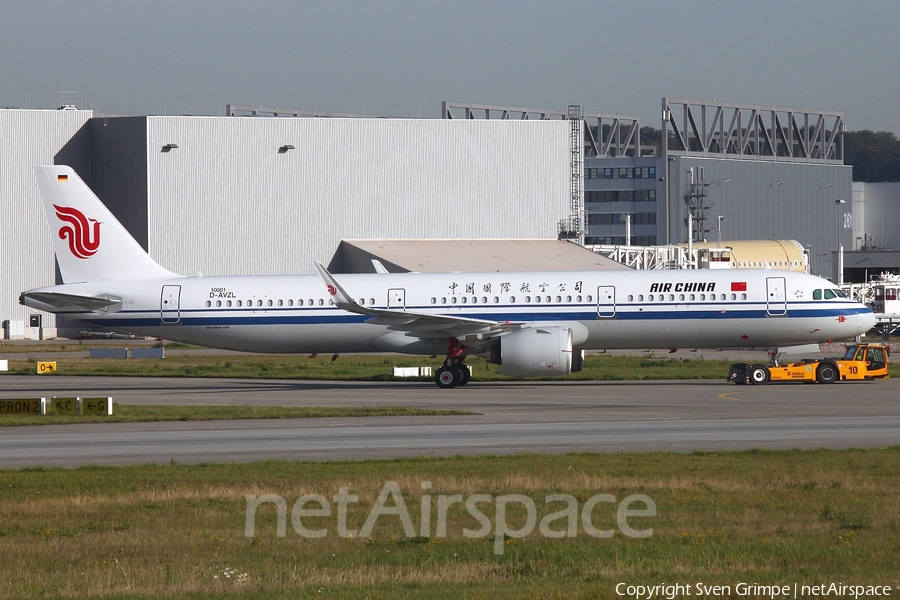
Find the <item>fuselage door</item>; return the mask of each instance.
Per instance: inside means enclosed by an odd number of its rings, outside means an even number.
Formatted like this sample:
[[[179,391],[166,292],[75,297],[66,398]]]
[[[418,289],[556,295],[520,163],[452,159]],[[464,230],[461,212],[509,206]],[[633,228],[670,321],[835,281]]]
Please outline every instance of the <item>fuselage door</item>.
[[[767,314],[771,316],[782,316],[786,314],[787,310],[786,306],[785,277],[769,277],[766,279],[767,293]]]
[[[615,317],[616,313],[615,298],[615,286],[600,286],[598,289],[598,316],[602,318],[608,318]]]
[[[162,324],[176,324],[180,322],[180,296],[181,286],[177,285],[163,285],[161,295],[160,316]]]
[[[405,301],[405,289],[401,288],[392,288],[388,290],[388,309],[396,309],[405,310],[406,306]]]

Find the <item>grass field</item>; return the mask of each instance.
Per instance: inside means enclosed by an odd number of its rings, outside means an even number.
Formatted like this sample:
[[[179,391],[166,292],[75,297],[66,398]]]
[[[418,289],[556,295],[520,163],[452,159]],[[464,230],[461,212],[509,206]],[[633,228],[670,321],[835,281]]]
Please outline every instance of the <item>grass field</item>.
[[[312,463],[271,461],[249,464],[163,465],[0,471],[0,598],[76,597],[81,598],[614,598],[616,584],[703,583],[735,586],[739,582],[787,585],[838,582],[866,585],[900,584],[900,448],[865,450],[674,454],[525,456]],[[549,538],[537,527],[523,539],[501,535],[497,554],[496,522],[507,523],[512,531],[527,529],[525,502],[508,502],[502,520],[496,513],[500,496],[519,493],[535,502],[539,522],[566,505],[544,501],[550,494],[569,494],[581,508],[595,494],[609,494],[615,501],[596,503],[587,525],[614,533],[610,538],[592,537],[578,517],[573,537]],[[382,513],[368,537],[341,537],[336,496],[343,487],[360,501],[347,503],[346,527],[361,530],[386,482],[395,481],[415,531],[404,531],[400,516]],[[640,493],[655,503],[656,516],[630,516],[628,526],[653,533],[645,538],[626,537],[617,525],[616,503]],[[457,494],[466,499],[481,493],[491,499],[477,505],[491,527],[487,535],[467,538],[463,533],[482,526],[461,502],[446,508],[445,535],[438,531],[440,498]],[[279,537],[275,504],[261,505],[256,514],[254,536],[247,536],[247,497],[267,494],[285,499],[286,535]],[[330,516],[292,515],[299,497],[313,493],[332,503]],[[297,522],[308,530],[325,529],[324,536],[315,539],[298,534]],[[546,530],[567,532],[568,519],[555,519]],[[429,520],[429,531],[421,530],[423,505]],[[296,510],[322,508],[309,502]],[[395,497],[380,506],[398,507]]]
[[[166,359],[98,359],[67,357],[55,358],[52,352],[35,352],[29,359],[9,359],[9,374],[35,374],[38,359],[57,361],[58,375],[113,375],[136,376],[315,379],[372,381],[407,381],[411,379],[392,377],[393,367],[431,366],[435,371],[441,364],[441,359],[400,355],[345,355],[332,362],[329,356],[310,357],[306,355],[214,354],[167,355]],[[642,356],[622,356],[606,354],[591,354],[586,357],[584,369],[565,378],[569,380],[712,379],[726,379],[729,361]],[[510,380],[497,373],[498,367],[478,357],[471,357],[465,361],[473,368],[473,381]],[[53,373],[40,376],[53,377]]]
[[[101,416],[89,415],[74,416],[57,414],[37,415],[0,415],[0,427],[96,423],[120,423],[178,421],[201,421],[216,420],[360,417],[429,416],[477,414],[468,411],[381,406],[372,407],[294,406],[241,406],[219,405],[204,406],[190,405],[132,405],[119,403],[114,405],[114,414]]]
[[[864,450],[676,454],[672,453],[435,458],[355,462],[261,462],[249,464],[158,465],[0,470],[0,598],[616,598],[616,585],[692,584],[732,586],[726,596],[735,597],[739,581],[768,585],[818,584],[900,585],[900,448]],[[333,363],[326,357],[259,355],[171,355],[163,360],[111,360],[58,357],[59,374],[390,380],[392,366],[438,366],[439,360],[394,356],[343,356]],[[585,370],[569,379],[724,379],[729,361],[595,354],[588,357]],[[144,407],[116,405],[117,417],[124,420],[223,418],[217,410],[235,411],[224,418],[270,418],[263,407]],[[358,496],[358,502],[346,502],[346,529],[362,530],[377,504],[383,511],[367,536],[342,534],[338,496]],[[626,525],[651,535],[640,539],[624,535],[617,509],[635,495],[653,502],[655,515],[644,500],[633,501]],[[34,374],[36,360],[54,360],[52,349],[10,362],[11,373]],[[277,504],[263,501],[251,519],[254,535],[248,535],[248,497],[283,501],[284,531],[280,536]],[[411,519],[407,527],[399,517],[395,495],[379,505],[379,493],[397,489]],[[494,367],[472,359],[475,380],[501,379]],[[277,406],[275,416],[336,416],[323,413],[289,414]],[[375,407],[364,414],[395,414],[390,407]],[[327,517],[311,514],[329,502]],[[498,534],[498,524],[507,524],[509,535]],[[535,517],[530,521],[527,501],[534,505]],[[571,501],[577,510],[560,516]],[[323,538],[300,534],[321,530]]]

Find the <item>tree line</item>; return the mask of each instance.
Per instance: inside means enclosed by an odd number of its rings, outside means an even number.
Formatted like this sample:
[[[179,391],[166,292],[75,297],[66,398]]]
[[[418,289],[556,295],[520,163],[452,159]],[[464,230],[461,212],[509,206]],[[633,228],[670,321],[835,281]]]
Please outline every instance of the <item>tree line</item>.
[[[874,132],[870,130],[863,130],[854,132],[844,132],[844,163],[853,166],[853,180],[861,182],[900,182],[900,141],[893,132]]]

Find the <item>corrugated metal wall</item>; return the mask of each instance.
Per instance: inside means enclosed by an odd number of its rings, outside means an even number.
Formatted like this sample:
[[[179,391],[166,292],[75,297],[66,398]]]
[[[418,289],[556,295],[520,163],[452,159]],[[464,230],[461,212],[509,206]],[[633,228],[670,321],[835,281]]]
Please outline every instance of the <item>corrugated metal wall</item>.
[[[690,170],[697,179],[701,168],[706,183],[707,231],[701,236],[713,241],[717,239],[718,216],[723,215],[722,240],[794,239],[810,249],[811,272],[828,277],[832,274],[831,253],[837,249],[838,234],[845,249],[853,248],[853,232],[850,218],[845,222],[844,213],[852,213],[852,167],[848,165],[807,164],[782,162],[675,157],[669,165],[670,214],[669,218],[670,242],[675,243],[687,242],[686,217],[688,213],[684,195],[691,180]],[[847,203],[838,207],[834,202],[841,198]]]
[[[33,172],[33,165],[52,164],[69,164],[84,176],[88,171],[89,137],[83,128],[92,115],[90,111],[23,110],[0,110],[0,242],[0,320],[28,321],[28,315],[35,311],[17,304],[20,291],[55,283],[55,263],[50,234]],[[44,314],[44,325],[52,327],[56,324],[52,316]]]
[[[555,237],[557,220],[566,216],[568,199],[568,126],[566,121],[530,121],[264,118],[236,117],[147,117],[147,137],[149,250],[164,267],[186,274],[310,273],[313,260],[327,263],[342,238],[454,238]],[[163,152],[166,144],[175,144],[179,147]],[[295,148],[279,151],[286,144]]]
[[[900,221],[900,183],[873,183],[853,182],[853,191],[854,223],[853,221],[854,239],[853,250],[860,250],[866,233],[871,234],[871,244],[876,248],[887,250],[900,250],[900,229],[897,225]]]

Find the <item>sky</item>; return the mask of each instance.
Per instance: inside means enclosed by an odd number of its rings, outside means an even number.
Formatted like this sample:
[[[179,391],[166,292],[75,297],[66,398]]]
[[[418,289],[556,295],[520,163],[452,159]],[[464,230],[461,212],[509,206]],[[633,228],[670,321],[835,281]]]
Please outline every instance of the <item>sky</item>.
[[[900,132],[900,3],[895,0],[632,0],[628,1],[412,0],[0,0],[0,107],[50,108],[53,92],[79,91],[101,114],[222,115],[228,103],[402,117],[440,118],[441,101],[552,109],[580,103],[586,111],[638,116],[642,125],[660,126],[661,97],[843,112],[847,129]]]

